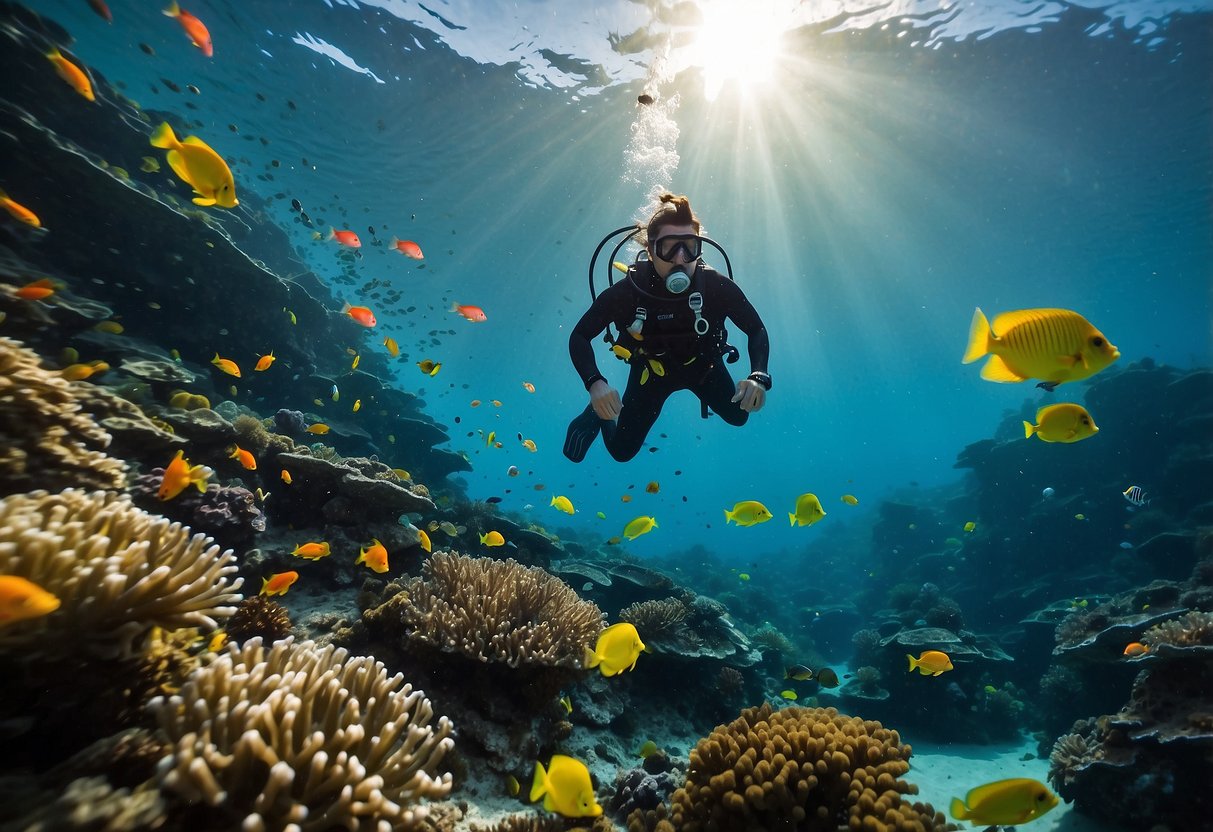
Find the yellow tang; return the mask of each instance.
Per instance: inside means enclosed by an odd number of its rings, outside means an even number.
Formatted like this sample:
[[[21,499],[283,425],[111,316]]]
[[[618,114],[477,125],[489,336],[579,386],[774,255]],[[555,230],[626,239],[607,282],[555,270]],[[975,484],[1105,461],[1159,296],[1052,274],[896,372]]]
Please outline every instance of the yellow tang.
[[[506,541],[501,533],[495,530],[479,536],[481,544],[490,547],[496,547],[504,545]]]
[[[858,505],[859,501],[854,495],[850,494],[845,494],[841,497],[841,501],[849,505],[854,506]]]
[[[230,209],[238,205],[232,173],[223,158],[198,137],[192,135],[179,142],[169,123],[163,122],[153,133],[150,141],[153,146],[168,150],[167,160],[178,177],[193,187],[198,196],[193,198],[193,203],[204,206],[217,206]]]
[[[976,826],[995,825],[1021,825],[1041,817],[1058,804],[1058,798],[1043,784],[1031,778],[1015,778],[992,782],[975,788],[968,792],[963,802],[958,798],[953,798],[950,807],[951,816],[958,820],[969,820]]]
[[[1058,403],[1040,409],[1036,415],[1036,425],[1024,421],[1025,438],[1031,438],[1035,433],[1043,442],[1058,443],[1074,443],[1097,434],[1099,429],[1086,409],[1080,405],[1072,403]]]
[[[538,801],[542,796],[544,809],[568,817],[595,817],[602,814],[602,807],[597,804],[589,772],[585,764],[573,758],[562,755],[552,755],[547,772],[541,763],[537,762],[530,794],[531,802]]]
[[[928,650],[920,653],[920,657],[916,658],[909,654],[905,654],[908,661],[908,672],[913,672],[916,668],[921,675],[938,676],[947,671],[953,670],[953,665],[949,656],[944,652],[933,650]]]
[[[1120,352],[1103,334],[1081,315],[1070,310],[1045,308],[1010,311],[997,316],[992,325],[978,307],[972,319],[968,344],[961,362],[968,364],[990,354],[981,372],[981,378],[997,382],[1021,382],[1029,378],[1043,379],[1041,386],[1050,391],[1060,384],[1084,379],[1102,370],[1119,358]]]
[[[641,516],[634,519],[627,524],[622,535],[631,541],[642,535],[647,533],[658,526],[654,517],[648,516]]]
[[[424,530],[418,529],[419,540],[419,544],[425,552],[430,553],[432,550],[432,544],[427,534]]]
[[[652,740],[647,740],[636,753],[638,757],[647,758],[659,752],[659,749],[656,743]]]
[[[741,526],[750,526],[770,520],[773,514],[759,501],[743,501],[735,504],[732,510],[725,509],[726,526],[730,520]]]
[[[976,523],[973,521],[969,521],[964,524],[963,529],[966,533],[970,533],[974,531],[976,527]]]
[[[794,513],[789,513],[789,524],[795,526],[802,526],[811,525],[823,518],[826,514],[817,496],[812,493],[804,493],[797,500]]]
[[[646,649],[634,625],[627,622],[621,622],[606,628],[599,637],[593,651],[588,646],[584,648],[584,663],[587,668],[598,667],[602,675],[610,677],[634,668],[640,652]]]
[[[795,701],[799,698],[797,692],[790,689],[786,689],[780,692],[780,696],[785,699],[791,701]]]
[[[570,500],[565,496],[553,496],[550,505],[567,514],[572,515],[575,513],[574,507]]]

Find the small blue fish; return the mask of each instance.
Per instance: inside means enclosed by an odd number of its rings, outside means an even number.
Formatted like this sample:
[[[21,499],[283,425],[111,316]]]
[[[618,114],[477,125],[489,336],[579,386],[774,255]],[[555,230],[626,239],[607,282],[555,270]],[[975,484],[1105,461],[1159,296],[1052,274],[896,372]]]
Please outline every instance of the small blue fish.
[[[1055,490],[1051,487],[1046,487],[1042,490],[1041,494],[1043,498],[1048,499],[1054,496]]]
[[[1134,548],[1133,544],[1127,541],[1122,541],[1119,545],[1120,548],[1126,550],[1130,550]]]

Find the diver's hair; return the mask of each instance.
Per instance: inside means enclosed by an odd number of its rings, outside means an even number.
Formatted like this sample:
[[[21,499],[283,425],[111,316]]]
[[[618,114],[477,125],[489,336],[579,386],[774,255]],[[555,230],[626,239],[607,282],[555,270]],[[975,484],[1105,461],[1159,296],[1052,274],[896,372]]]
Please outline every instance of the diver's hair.
[[[650,241],[656,237],[661,227],[667,225],[691,225],[698,235],[701,230],[701,223],[692,210],[688,197],[665,192],[659,196],[660,205],[652,215],[645,228],[641,244],[647,247]]]

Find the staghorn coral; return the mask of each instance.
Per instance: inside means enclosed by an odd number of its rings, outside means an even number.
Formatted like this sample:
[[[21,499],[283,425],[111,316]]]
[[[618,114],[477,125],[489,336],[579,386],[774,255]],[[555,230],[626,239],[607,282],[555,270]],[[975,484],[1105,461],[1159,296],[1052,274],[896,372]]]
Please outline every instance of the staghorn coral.
[[[286,639],[266,649],[256,637],[240,648],[231,648],[192,676],[178,696],[154,698],[148,705],[172,745],[172,753],[161,760],[156,773],[162,789],[222,816],[212,820],[216,827],[253,829],[284,828],[315,832],[337,828],[357,830],[418,828],[427,811],[415,805],[422,799],[444,797],[451,789],[451,776],[428,774],[453,746],[451,722],[441,716],[435,729],[430,723],[433,713],[430,701],[396,675],[389,678],[381,664],[368,657],[350,658],[345,650]],[[189,819],[182,828],[200,828],[201,822]]]
[[[604,616],[596,605],[579,597],[573,589],[540,568],[523,566],[515,561],[468,557],[441,550],[424,563],[422,577],[411,580],[404,591],[387,603],[396,607],[410,639],[422,642],[446,652],[456,652],[479,661],[502,663],[514,668],[527,663],[580,669],[585,645],[593,645],[602,629]]]
[[[226,624],[226,634],[239,644],[257,635],[267,642],[273,642],[286,637],[290,633],[292,626],[288,611],[282,605],[268,597],[259,595],[246,598],[237,604],[235,611]]]
[[[2,493],[14,493],[36,485],[54,488],[77,486],[85,488],[120,488],[124,485],[126,470],[124,463],[103,453],[111,441],[110,435],[81,410],[80,398],[74,383],[40,367],[38,355],[11,339],[0,337],[0,483],[4,484]]]
[[[244,579],[231,577],[237,570],[231,551],[221,551],[209,538],[134,507],[127,496],[69,489],[55,495],[42,491],[0,499],[0,573],[24,577],[60,598],[61,608],[46,616],[5,626],[0,632],[0,652],[17,648],[35,648],[39,655],[72,655],[81,652],[108,657],[133,657],[136,643],[155,626],[171,629],[186,627],[217,628],[216,618],[230,616]]]
[[[1203,645],[1213,645],[1213,612],[1190,611],[1179,618],[1154,625],[1142,635],[1141,641],[1152,648],[1164,644],[1180,647],[1189,647]]]
[[[901,744],[898,734],[876,722],[841,715],[834,709],[791,707],[774,712],[769,703],[744,710],[731,724],[719,726],[691,752],[686,785],[674,792],[668,812],[633,813],[628,820],[629,830],[677,830],[687,832],[794,828],[808,832],[834,832],[841,828],[876,832],[956,829],[929,805],[910,804],[903,795],[916,794],[918,788],[900,779],[909,769],[910,746]]]

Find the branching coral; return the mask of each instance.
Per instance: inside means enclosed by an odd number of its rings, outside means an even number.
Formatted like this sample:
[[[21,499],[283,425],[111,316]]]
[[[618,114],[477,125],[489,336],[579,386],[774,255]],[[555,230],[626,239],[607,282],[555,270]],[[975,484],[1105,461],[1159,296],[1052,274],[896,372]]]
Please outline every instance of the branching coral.
[[[11,493],[37,485],[50,488],[77,486],[88,488],[120,488],[125,480],[125,466],[120,460],[109,457],[102,451],[110,444],[111,436],[82,411],[79,398],[71,382],[39,366],[39,356],[16,341],[0,336],[0,438],[0,478],[4,493]]]
[[[68,489],[56,495],[40,491],[0,499],[0,573],[24,577],[61,599],[61,607],[50,615],[12,624],[0,630],[0,651],[19,646],[36,649],[41,655],[68,655],[82,650],[99,656],[134,656],[135,642],[156,626],[171,629],[186,627],[216,628],[216,618],[231,616],[242,578],[232,578],[237,568],[230,550],[222,552],[210,539],[132,506],[128,497],[104,492],[91,493]]]
[[[874,722],[841,715],[834,709],[790,707],[774,712],[769,703],[743,711],[731,724],[719,726],[691,752],[686,785],[674,792],[668,812],[633,813],[628,822],[629,830],[671,829],[687,832],[793,828],[810,832],[834,832],[842,827],[873,832],[956,829],[929,805],[909,803],[903,796],[916,794],[918,788],[900,779],[909,769],[910,746],[902,744],[897,733]]]
[[[387,603],[396,607],[409,637],[447,652],[457,652],[482,662],[499,662],[513,667],[528,664],[581,668],[584,647],[594,643],[602,629],[603,615],[597,606],[580,598],[572,588],[540,568],[523,566],[515,561],[468,557],[449,552],[438,552],[424,563],[422,577],[412,580],[404,591]]]
[[[389,678],[381,664],[368,657],[349,658],[344,649],[283,640],[267,650],[256,637],[240,648],[233,647],[193,675],[177,696],[155,698],[149,705],[173,749],[157,766],[160,786],[191,803],[206,805],[228,819],[227,827],[249,829],[285,828],[316,832],[333,829],[372,830],[387,824],[396,829],[416,829],[426,814],[418,800],[445,796],[451,788],[451,775],[433,776],[429,773],[453,745],[450,722],[443,716],[433,728],[431,702],[396,675]]]

